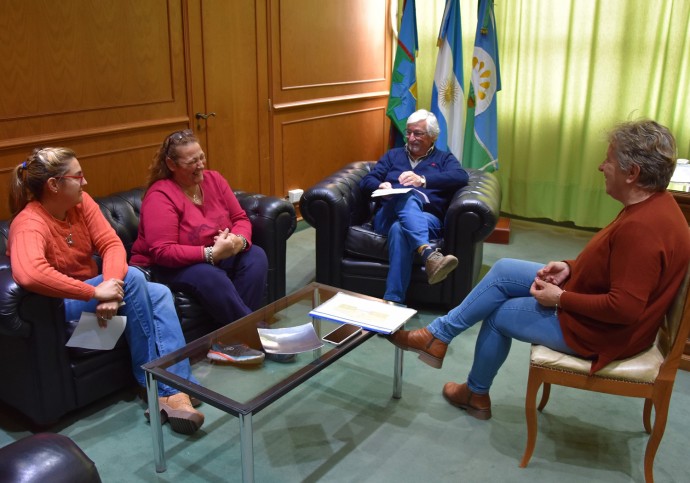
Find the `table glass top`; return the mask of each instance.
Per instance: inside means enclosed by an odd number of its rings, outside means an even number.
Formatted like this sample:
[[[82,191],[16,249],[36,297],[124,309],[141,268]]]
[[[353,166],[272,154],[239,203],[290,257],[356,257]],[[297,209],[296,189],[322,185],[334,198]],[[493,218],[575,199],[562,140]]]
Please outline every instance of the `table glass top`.
[[[145,370],[154,374],[155,378],[163,381],[218,408],[235,415],[257,412],[329,365],[374,335],[366,330],[338,347],[325,342],[322,348],[297,354],[292,362],[281,362],[265,359],[261,365],[246,365],[222,364],[210,361],[205,356],[213,343],[230,344],[241,342],[255,349],[262,348],[256,326],[273,329],[299,326],[311,322],[319,338],[341,325],[327,320],[311,318],[308,314],[313,308],[324,302],[340,291],[368,300],[380,300],[320,284],[313,283],[300,290],[271,304],[233,323],[219,329],[189,344],[177,351],[144,365]],[[190,358],[193,374],[198,384],[180,378],[165,369],[185,358]]]

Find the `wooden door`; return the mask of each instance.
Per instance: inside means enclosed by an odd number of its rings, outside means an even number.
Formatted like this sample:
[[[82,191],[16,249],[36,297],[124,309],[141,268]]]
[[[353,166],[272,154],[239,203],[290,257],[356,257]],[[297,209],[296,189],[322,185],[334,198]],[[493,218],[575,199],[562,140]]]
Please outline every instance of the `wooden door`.
[[[268,167],[269,151],[267,89],[265,0],[191,0],[187,3],[189,92],[190,96],[190,117],[195,131],[202,141],[207,155],[209,169],[217,170],[228,180],[233,189],[273,194]],[[205,120],[197,115],[208,116]]]

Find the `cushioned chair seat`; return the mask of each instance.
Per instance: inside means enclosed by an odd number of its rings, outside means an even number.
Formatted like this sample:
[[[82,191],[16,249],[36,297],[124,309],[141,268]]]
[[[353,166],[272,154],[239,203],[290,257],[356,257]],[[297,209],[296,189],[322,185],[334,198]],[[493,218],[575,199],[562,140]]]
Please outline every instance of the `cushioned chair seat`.
[[[658,347],[655,345],[633,357],[612,362],[596,373],[597,377],[644,383],[653,383],[657,376],[664,358]],[[544,346],[532,345],[530,364],[568,372],[589,375],[592,363],[588,360],[558,352]]]

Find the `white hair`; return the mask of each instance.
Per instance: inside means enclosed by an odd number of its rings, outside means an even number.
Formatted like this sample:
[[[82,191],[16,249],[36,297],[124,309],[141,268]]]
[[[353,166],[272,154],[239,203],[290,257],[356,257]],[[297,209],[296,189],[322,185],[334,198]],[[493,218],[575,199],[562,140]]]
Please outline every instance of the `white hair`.
[[[435,141],[440,133],[440,128],[436,116],[431,112],[424,109],[421,109],[416,111],[409,116],[407,120],[407,125],[418,122],[422,121],[426,121],[427,127],[427,131]]]

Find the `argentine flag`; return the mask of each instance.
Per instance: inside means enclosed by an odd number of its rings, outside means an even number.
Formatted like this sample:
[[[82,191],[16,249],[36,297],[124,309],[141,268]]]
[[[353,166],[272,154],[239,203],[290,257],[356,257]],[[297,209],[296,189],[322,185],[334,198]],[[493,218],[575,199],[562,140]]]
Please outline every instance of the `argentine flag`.
[[[462,160],[464,133],[465,113],[461,21],[459,0],[447,0],[438,38],[439,49],[432,91],[431,109],[438,119],[441,131],[436,142],[436,147],[443,150],[452,152],[458,160]]]

